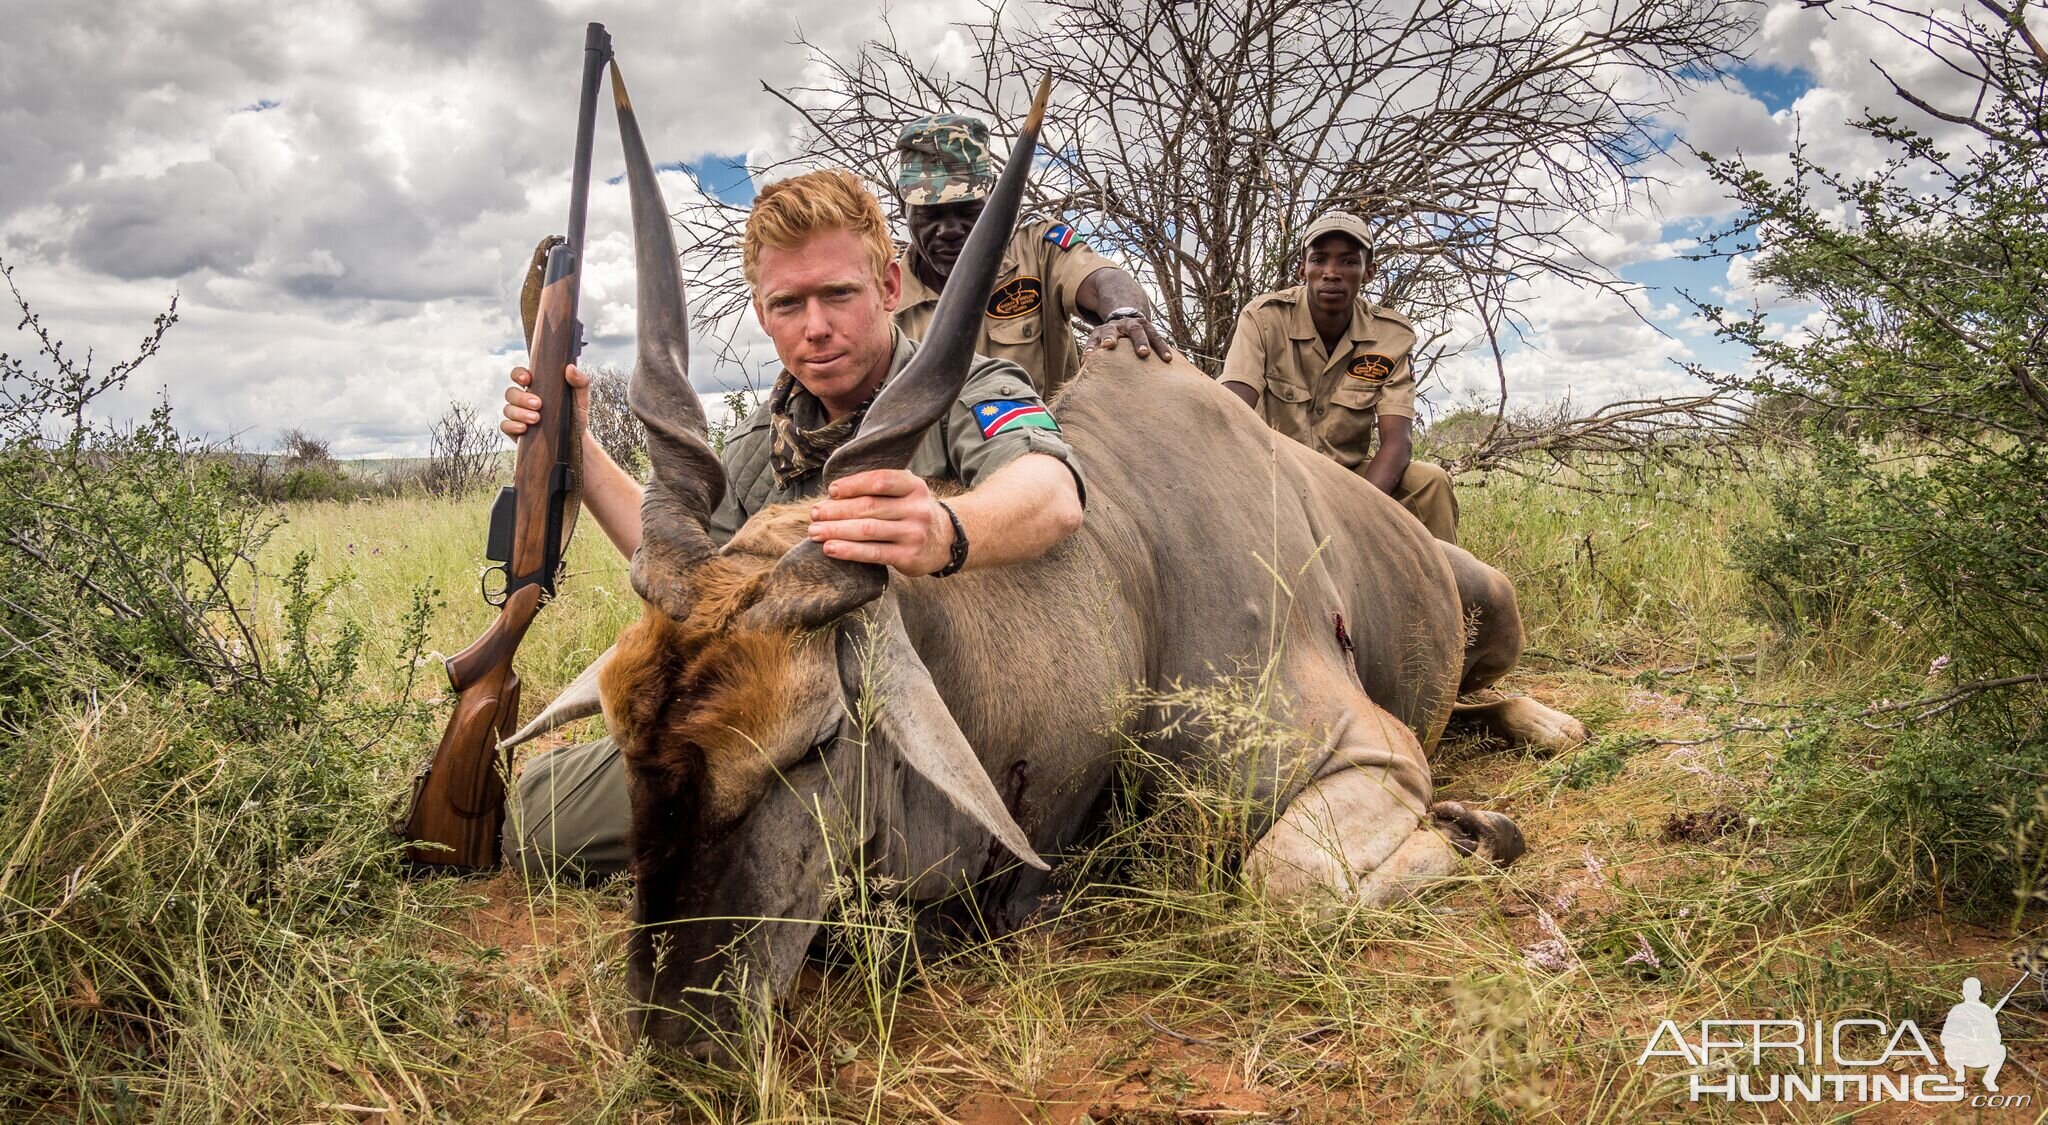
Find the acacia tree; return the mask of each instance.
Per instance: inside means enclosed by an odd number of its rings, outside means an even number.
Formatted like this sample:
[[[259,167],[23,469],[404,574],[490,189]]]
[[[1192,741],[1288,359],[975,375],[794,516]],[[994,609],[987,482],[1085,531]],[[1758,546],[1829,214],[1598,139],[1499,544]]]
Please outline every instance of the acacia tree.
[[[1875,20],[1918,47],[1936,68],[1974,88],[1949,98],[1894,81],[1898,102],[1849,124],[1890,151],[1876,170],[1838,173],[1795,151],[1791,175],[1774,179],[1738,157],[1711,165],[1743,207],[1725,248],[1755,254],[1755,275],[1818,312],[1791,334],[1777,333],[1765,317],[1705,306],[1724,336],[1753,350],[1754,374],[1724,377],[1726,384],[1793,404],[1814,451],[1766,483],[1777,517],[1739,535],[1734,551],[1782,628],[1822,638],[1831,650],[1864,646],[1898,659],[1892,682],[1904,700],[1875,703],[1837,722],[1847,753],[1833,759],[1785,757],[1790,786],[1829,768],[1843,781],[1825,794],[1828,821],[1883,837],[1871,850],[1912,882],[2010,911],[2009,887],[2042,901],[2048,840],[2048,520],[2048,65],[2047,28],[2021,4],[1982,0],[1959,12],[1913,11],[1879,1],[1844,10],[1841,18]],[[1938,139],[1894,116],[1911,105],[1949,125]],[[1897,729],[1870,753],[1871,727]],[[1882,883],[1864,870],[1851,881]]]
[[[291,427],[281,433],[278,442],[278,456],[286,463],[295,467],[307,467],[324,468],[331,467],[334,460],[329,442],[313,435],[300,427]]]
[[[497,433],[474,409],[463,403],[452,401],[431,427],[429,456],[419,479],[430,496],[460,497],[474,491],[483,484],[497,452]]]
[[[645,470],[647,458],[645,429],[628,404],[629,373],[613,366],[605,365],[591,369],[587,426],[590,434],[614,461],[636,476]]]
[[[853,168],[892,200],[893,140],[907,120],[934,112],[975,113],[1002,127],[1020,120],[1040,74],[1056,75],[1029,209],[1075,222],[1094,246],[1127,265],[1161,297],[1163,326],[1211,374],[1218,370],[1239,310],[1257,292],[1292,284],[1297,234],[1319,211],[1342,206],[1366,216],[1380,233],[1383,267],[1373,296],[1408,313],[1424,330],[1417,372],[1448,350],[1491,339],[1498,353],[1516,326],[1517,283],[1547,275],[1612,289],[1618,279],[1576,252],[1566,228],[1579,215],[1626,203],[1662,141],[1655,121],[1684,83],[1711,80],[1749,34],[1749,6],[1704,0],[1648,0],[1612,5],[1584,0],[1429,0],[1416,4],[1362,0],[1053,0],[1026,17],[991,3],[984,22],[963,26],[975,44],[970,64],[952,72],[912,54],[885,22],[880,37],[844,59],[811,44],[815,84],[769,91],[802,114],[801,159],[755,171],[771,176],[819,163]],[[684,213],[699,259],[721,258],[697,292],[710,319],[736,312],[743,300],[729,252],[743,211],[710,201]]]
[[[2022,6],[1979,0],[1976,12],[1934,16],[1878,2],[1851,11],[1897,31],[1977,87],[1964,104],[1945,106],[1894,82],[1899,99],[1961,129],[1953,150],[1891,116],[1873,113],[1851,126],[1885,143],[1894,156],[1872,173],[1831,172],[1795,150],[1791,176],[1775,181],[1738,157],[1711,164],[1743,207],[1742,220],[1722,237],[1727,251],[1756,253],[1755,275],[1824,314],[1798,334],[1775,333],[1764,315],[1703,306],[1725,336],[1748,347],[1758,360],[1755,374],[1722,380],[1748,392],[1800,402],[1818,452],[1812,475],[1786,478],[1778,494],[1786,529],[1750,546],[1751,567],[1777,584],[1785,617],[1793,621],[1866,580],[1907,588],[1944,618],[1958,669],[2048,680],[2048,558],[2038,546],[2048,523],[2048,52]]]

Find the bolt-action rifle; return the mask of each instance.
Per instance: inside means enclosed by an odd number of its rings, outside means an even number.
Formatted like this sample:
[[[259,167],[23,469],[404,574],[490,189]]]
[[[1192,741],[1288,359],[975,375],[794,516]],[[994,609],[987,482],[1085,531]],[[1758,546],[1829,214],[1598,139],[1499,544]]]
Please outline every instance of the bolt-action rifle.
[[[404,857],[414,865],[459,869],[489,869],[501,863],[500,834],[506,813],[505,780],[507,763],[497,746],[517,728],[520,682],[512,667],[513,656],[541,606],[553,596],[580,505],[581,435],[564,369],[578,357],[582,334],[577,312],[598,87],[612,55],[611,38],[600,23],[587,25],[567,235],[545,241],[534,262],[541,269],[536,301],[533,275],[529,273],[525,313],[532,392],[541,399],[540,420],[518,439],[513,485],[502,488],[492,511],[486,557],[498,565],[485,570],[484,598],[501,609],[497,618],[477,641],[445,662],[458,701],[437,749],[415,779],[410,810],[393,828],[409,842]]]

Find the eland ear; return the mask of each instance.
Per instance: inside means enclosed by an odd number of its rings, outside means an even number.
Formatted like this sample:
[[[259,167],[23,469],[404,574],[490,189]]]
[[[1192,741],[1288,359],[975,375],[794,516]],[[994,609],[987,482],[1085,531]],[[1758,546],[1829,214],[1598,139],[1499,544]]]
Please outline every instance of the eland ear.
[[[1038,870],[1049,870],[1013,817],[934,685],[929,672],[910,643],[893,598],[885,597],[872,604],[861,618],[849,621],[839,632],[838,651],[843,682],[864,688],[861,694],[880,700],[872,725],[908,766],[937,788],[957,808],[994,835],[1017,858]]]
[[[581,673],[533,720],[499,744],[500,751],[509,750],[539,735],[564,725],[599,713],[601,709],[599,678],[617,651],[615,645],[606,650]]]

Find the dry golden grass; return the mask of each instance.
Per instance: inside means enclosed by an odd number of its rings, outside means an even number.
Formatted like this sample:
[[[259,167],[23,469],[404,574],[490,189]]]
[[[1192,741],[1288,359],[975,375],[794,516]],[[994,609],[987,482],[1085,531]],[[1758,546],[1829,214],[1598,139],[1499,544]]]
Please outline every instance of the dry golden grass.
[[[1787,649],[1750,622],[1721,544],[1755,507],[1738,481],[1680,490],[1664,502],[1595,497],[1518,481],[1464,490],[1467,545],[1508,572],[1519,587],[1533,653],[1509,685],[1586,719],[1596,740],[1554,762],[1457,741],[1436,754],[1441,795],[1512,813],[1532,848],[1509,872],[1473,876],[1392,910],[1284,910],[1238,893],[1208,834],[1234,816],[1228,796],[1184,786],[1166,806],[1125,812],[1098,851],[1072,866],[1063,910],[1032,930],[917,965],[885,887],[845,887],[846,958],[808,971],[798,995],[753,1029],[740,1065],[712,1072],[635,1050],[622,1036],[625,886],[525,888],[508,877],[400,883],[364,867],[361,907],[378,918],[347,937],[277,945],[263,967],[194,965],[178,981],[147,983],[178,1001],[121,1030],[119,964],[83,963],[69,980],[13,981],[0,1017],[0,1107],[73,1120],[520,1121],[883,1121],[1160,1123],[1265,1121],[1757,1119],[1758,1111],[1687,1104],[1669,1066],[1635,1066],[1647,1035],[1664,1018],[1881,1014],[1934,1026],[1968,971],[2002,991],[2013,932],[1917,909],[1884,914],[1814,877],[1783,826],[1757,827],[1744,813],[1767,789],[1778,740],[1760,733],[1683,745],[1724,727],[1731,697],[1780,701],[1856,690],[1885,654]],[[411,500],[299,508],[275,546],[353,569],[337,609],[370,623],[422,579],[445,591],[431,645],[453,652],[489,619],[470,591],[485,504]],[[564,597],[545,612],[520,657],[532,712],[637,614],[620,561],[586,525]],[[176,714],[144,706],[120,728],[86,725],[64,734],[78,763],[130,760],[176,734]],[[2011,1090],[2030,1092],[2048,1063],[2030,993],[2005,1012]],[[76,874],[81,886],[166,857],[133,855],[113,824]],[[395,801],[430,729],[372,756],[378,784]],[[94,780],[85,768],[52,773],[52,806],[90,801]],[[42,940],[61,916],[0,926],[0,942]],[[16,850],[75,845],[41,825]],[[1834,1120],[1836,1109],[1773,1110],[1778,1120]],[[63,1044],[27,1063],[12,1043]],[[168,913],[164,925],[219,925]]]

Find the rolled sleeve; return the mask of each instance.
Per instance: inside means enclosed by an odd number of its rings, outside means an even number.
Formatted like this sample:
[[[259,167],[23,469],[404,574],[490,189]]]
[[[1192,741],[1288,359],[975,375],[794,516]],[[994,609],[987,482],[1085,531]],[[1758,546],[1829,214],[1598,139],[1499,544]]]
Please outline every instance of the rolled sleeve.
[[[1404,417],[1411,419],[1416,418],[1416,383],[1409,355],[1402,354],[1394,372],[1382,389],[1375,407],[1380,414]]]
[[[1267,355],[1262,333],[1249,310],[1240,314],[1232,340],[1227,352],[1220,381],[1241,383],[1262,394],[1266,383]]]
[[[1086,502],[1086,481],[1078,458],[1058,430],[1027,426],[1015,428],[985,439],[974,412],[977,406],[994,401],[1007,401],[1045,407],[1020,367],[1004,361],[979,360],[982,365],[971,377],[949,412],[943,429],[944,453],[949,473],[969,489],[1010,463],[1027,454],[1041,453],[1059,460],[1072,472],[1084,506]]]
[[[1087,278],[1104,268],[1113,268],[1115,264],[1078,240],[1065,250],[1049,242],[1042,243],[1049,256],[1046,264],[1047,282],[1057,307],[1063,317],[1075,315],[1081,312],[1077,302],[1078,291]]]

